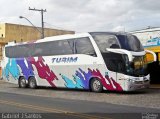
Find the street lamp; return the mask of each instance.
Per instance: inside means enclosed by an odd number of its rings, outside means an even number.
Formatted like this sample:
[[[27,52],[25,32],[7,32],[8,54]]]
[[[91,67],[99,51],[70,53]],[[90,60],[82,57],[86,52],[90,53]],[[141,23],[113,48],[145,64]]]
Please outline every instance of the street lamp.
[[[31,21],[25,17],[21,16],[19,16],[20,19],[24,18],[25,19],[37,30],[39,31],[37,32],[40,32],[42,40],[44,38],[43,34]]]

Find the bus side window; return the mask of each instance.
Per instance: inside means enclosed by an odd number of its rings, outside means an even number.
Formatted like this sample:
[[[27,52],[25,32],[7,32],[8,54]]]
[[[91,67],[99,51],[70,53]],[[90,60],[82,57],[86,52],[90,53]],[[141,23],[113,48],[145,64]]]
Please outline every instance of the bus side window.
[[[97,56],[95,52],[94,48],[89,38],[85,37],[84,38],[80,38],[76,39],[75,44],[75,53],[78,54],[83,54],[90,55],[96,57]]]
[[[6,49],[6,57],[13,58],[27,57],[29,57],[31,54],[30,49],[32,48],[28,45],[19,45],[15,46],[12,46],[4,48]]]
[[[74,44],[75,40],[76,39],[67,39],[67,41],[69,45],[69,47],[71,48],[73,55],[75,52]]]
[[[108,48],[120,48],[119,44],[117,40],[116,36],[112,35],[96,35],[92,37],[96,40],[95,41],[97,44],[99,48],[102,53],[107,52],[109,52],[105,49]]]
[[[73,54],[72,51],[72,50],[67,41],[65,40],[58,40],[60,41],[55,41],[38,43],[36,44],[34,49],[33,51],[33,55],[31,56],[45,56],[60,55],[64,55]]]

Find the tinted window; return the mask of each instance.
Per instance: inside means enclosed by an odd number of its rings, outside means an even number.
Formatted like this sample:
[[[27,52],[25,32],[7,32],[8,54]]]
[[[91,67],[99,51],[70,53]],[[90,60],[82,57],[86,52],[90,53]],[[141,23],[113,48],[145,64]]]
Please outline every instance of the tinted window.
[[[67,41],[73,53],[74,53],[74,40],[76,39],[68,39]]]
[[[111,35],[107,35],[104,34],[100,35],[96,35],[92,37],[95,39],[95,40],[101,52],[107,52],[106,49],[107,48],[119,48],[119,44],[115,36]]]
[[[22,57],[26,57],[31,56],[32,51],[31,48],[32,50],[32,45],[20,45],[18,46],[14,46],[6,47],[5,50],[6,56],[12,58]]]
[[[57,41],[47,42],[31,44],[21,45],[16,46],[6,47],[6,56],[12,58],[24,57],[35,56],[45,56],[58,55],[62,55],[71,54],[73,53],[70,45],[69,45],[68,41],[64,40],[62,41]]]
[[[117,72],[122,73],[126,72],[126,68],[125,70],[126,66],[125,67],[126,64],[124,58],[125,55],[114,53],[102,53],[102,55],[106,64],[107,68],[111,71],[113,71]]]
[[[95,52],[91,42],[89,38],[85,37],[86,38],[80,38],[76,39],[75,46],[75,50],[77,54],[84,54],[93,55],[94,57],[95,53]]]
[[[127,49],[125,50],[133,51],[137,52],[142,51],[144,50],[142,45],[141,44],[139,40],[136,36],[130,35],[119,35],[117,36],[120,42],[122,49]]]
[[[72,54],[72,50],[69,44],[66,40],[61,40],[63,41],[56,41],[41,43],[37,43],[35,46],[35,50],[33,52],[32,56],[46,56],[55,55],[59,55]]]

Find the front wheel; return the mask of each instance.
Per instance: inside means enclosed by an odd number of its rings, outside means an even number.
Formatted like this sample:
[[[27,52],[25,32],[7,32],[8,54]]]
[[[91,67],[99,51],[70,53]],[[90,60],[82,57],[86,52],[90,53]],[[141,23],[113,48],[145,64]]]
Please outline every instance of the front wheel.
[[[26,88],[27,87],[26,80],[24,77],[20,77],[18,82],[19,86],[19,88]]]
[[[36,79],[34,77],[30,77],[29,80],[28,84],[30,88],[34,89],[38,87],[37,86]]]
[[[101,92],[103,88],[103,86],[101,82],[99,82],[101,81],[96,78],[95,78],[91,80],[91,85],[90,83],[91,91],[94,92]]]

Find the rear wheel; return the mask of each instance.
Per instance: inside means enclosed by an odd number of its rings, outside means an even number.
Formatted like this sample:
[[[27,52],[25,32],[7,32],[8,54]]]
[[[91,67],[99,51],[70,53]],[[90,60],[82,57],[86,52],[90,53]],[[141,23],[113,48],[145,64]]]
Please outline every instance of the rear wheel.
[[[19,88],[26,88],[27,87],[26,80],[24,77],[20,77],[18,82],[19,86]]]
[[[30,88],[34,89],[38,87],[37,86],[36,79],[34,77],[30,77],[29,80],[28,84]]]
[[[91,85],[90,83],[91,91],[94,92],[101,92],[103,88],[103,86],[101,82],[99,82],[101,81],[96,78],[95,78],[91,80]]]

